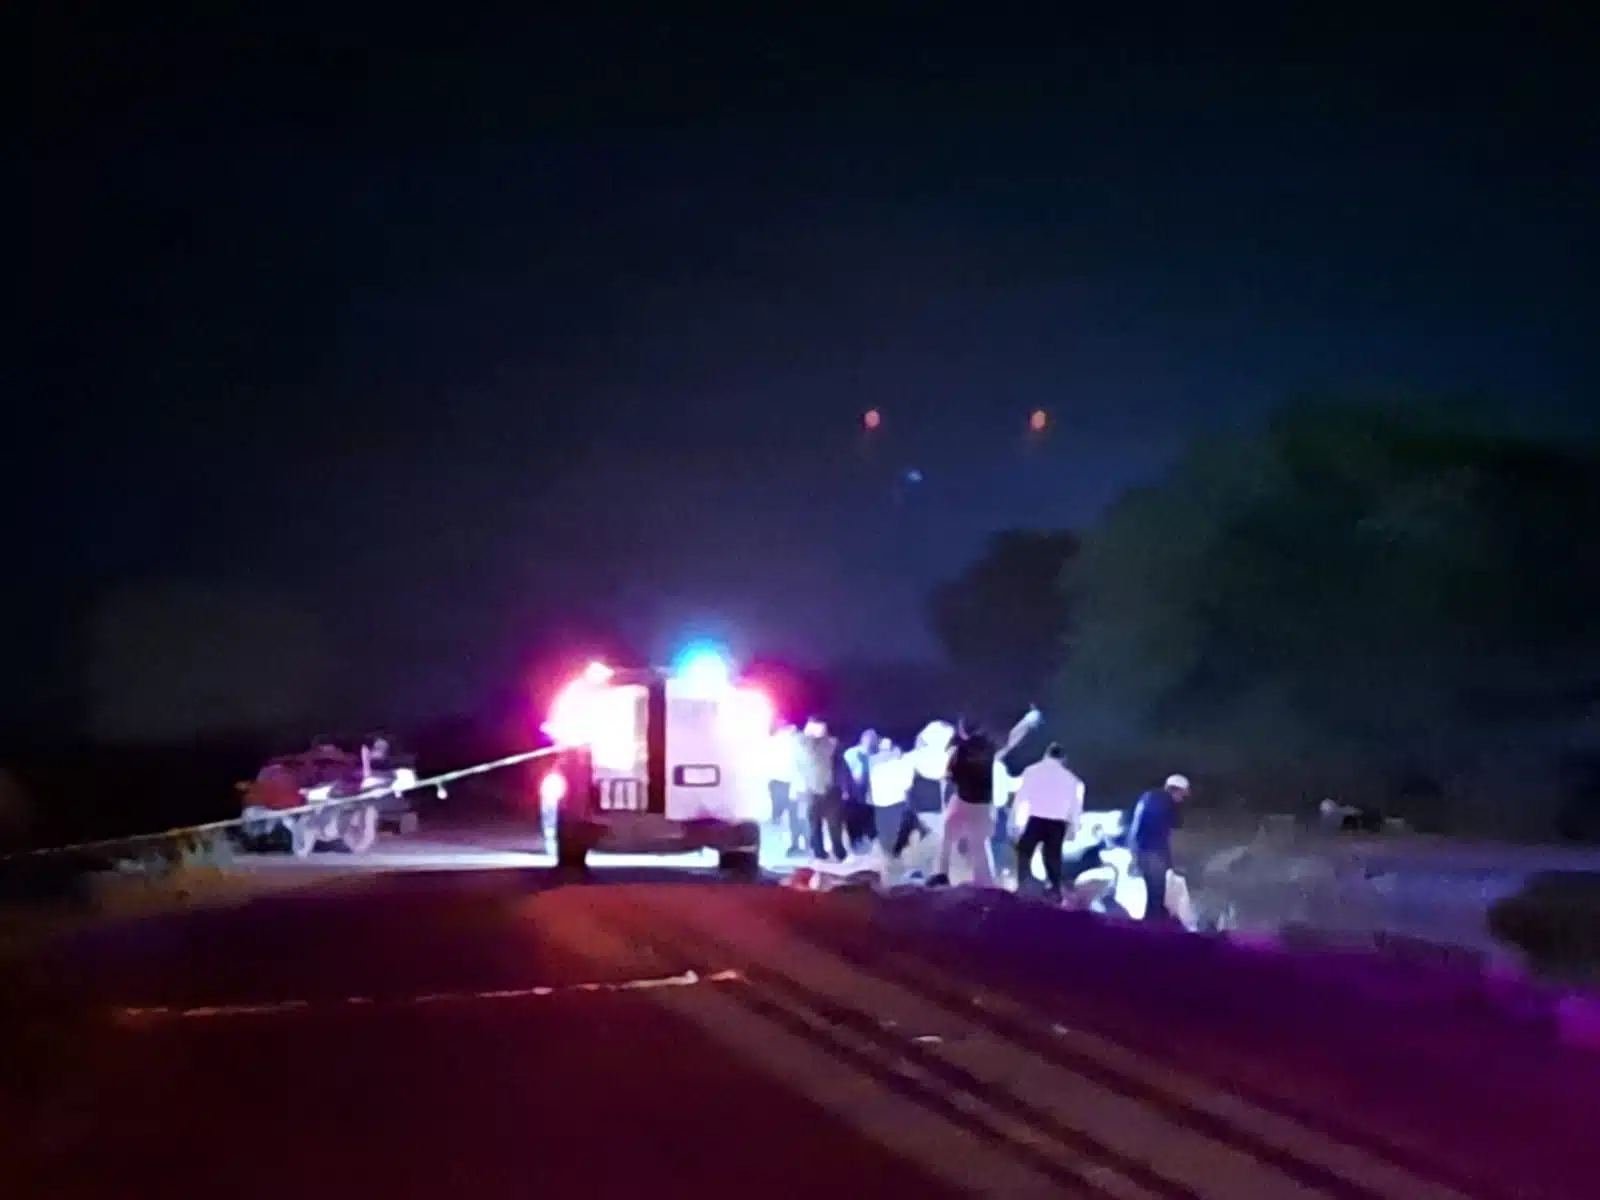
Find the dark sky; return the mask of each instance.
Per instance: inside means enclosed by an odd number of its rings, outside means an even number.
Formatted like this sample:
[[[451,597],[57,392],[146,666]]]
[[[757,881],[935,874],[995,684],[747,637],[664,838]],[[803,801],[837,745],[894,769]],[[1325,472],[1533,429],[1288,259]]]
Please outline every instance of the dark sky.
[[[825,661],[928,655],[919,597],[1001,525],[1083,522],[1198,431],[1250,423],[1298,389],[1389,384],[1489,392],[1552,420],[1578,421],[1595,390],[1600,139],[1593,40],[1533,8],[1493,21],[1459,5],[1435,22],[1343,5],[1224,19],[1212,5],[1016,23],[992,5],[940,20],[926,6],[811,8],[805,21],[616,10],[571,24],[280,5],[269,18],[210,3],[153,17],[67,4],[33,20],[16,66],[25,319],[12,364],[15,540],[7,649],[10,715],[46,712],[82,682],[87,614],[109,593],[180,582],[293,611],[321,629],[347,705],[453,706],[576,628],[613,624],[657,653],[702,626],[749,648]],[[1022,433],[1034,406],[1054,415],[1050,438],[1030,449]],[[876,405],[886,422],[871,454],[861,446],[860,414]]]

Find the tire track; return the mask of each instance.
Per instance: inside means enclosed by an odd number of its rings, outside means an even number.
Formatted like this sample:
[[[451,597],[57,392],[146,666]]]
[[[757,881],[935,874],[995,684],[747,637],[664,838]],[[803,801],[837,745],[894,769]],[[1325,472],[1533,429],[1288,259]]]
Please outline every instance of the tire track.
[[[1194,1102],[1204,1094],[1192,1084],[1186,1097],[1136,1079],[1093,1060],[1064,1061],[1040,1041],[1013,1020],[1005,1029],[975,1018],[974,1007],[945,986],[936,1003],[929,1000],[927,974],[886,979],[881,963],[860,955],[845,963],[826,946],[796,939],[791,931],[740,908],[722,904],[713,929],[680,897],[670,897],[650,915],[660,919],[670,909],[688,946],[716,947],[728,961],[767,960],[750,978],[787,991],[840,1024],[862,1031],[881,1028],[881,1013],[905,1013],[926,1025],[975,1024],[978,1034],[934,1050],[887,1033],[900,1051],[938,1076],[945,1086],[979,1096],[1084,1155],[1094,1156],[1153,1191],[1177,1187],[1222,1200],[1238,1196],[1324,1195],[1363,1200],[1461,1200],[1461,1192],[1428,1182],[1284,1121],[1265,1127],[1241,1106],[1213,1105],[1210,1112]]]
[[[960,979],[912,955],[884,949],[859,928],[845,931],[835,924],[822,937],[813,932],[795,933],[862,971],[917,992],[946,1009],[983,1022],[998,1035],[1215,1139],[1222,1141],[1328,1194],[1347,1198],[1407,1197],[1464,1192],[1484,1200],[1511,1200],[1503,1188],[1487,1188],[1483,1180],[1465,1179],[1434,1162],[1421,1163],[1414,1154],[1394,1154],[1388,1146],[1358,1145],[1188,1077],[1084,1030],[1067,1030],[1005,994]]]
[[[1081,1025],[1074,1020],[1069,1042],[1062,1041],[1056,1022],[1044,1015],[1053,1001],[1052,991],[1016,982],[976,984],[960,976],[958,962],[936,949],[929,955],[884,950],[887,933],[857,906],[838,906],[825,922],[810,913],[796,919],[785,909],[785,923],[821,933],[812,939],[855,962],[941,995],[942,1001],[966,1012],[977,1008],[1014,1034],[1021,1030],[1030,1043],[1073,1061],[1083,1057],[1143,1088],[1158,1088],[1190,1108],[1205,1112],[1301,1158],[1403,1196],[1430,1194],[1413,1190],[1422,1186],[1486,1200],[1531,1200],[1551,1192],[1489,1180],[1402,1135],[1380,1133],[1282,1094],[1261,1081],[1215,1083],[1215,1064],[1196,1064],[1180,1044],[1172,1047],[1177,1064],[1168,1064],[1159,1045],[1142,1044],[1137,1050],[1121,1042],[1101,1011]]]
[[[811,1015],[819,1035],[836,1041],[844,1036],[869,1044],[880,1061],[920,1074],[932,1089],[931,1103],[960,1098],[987,1121],[990,1136],[1014,1153],[1033,1154],[1047,1146],[1070,1167],[1080,1181],[1105,1194],[1104,1180],[1115,1180],[1135,1194],[1177,1200],[1235,1200],[1238,1196],[1303,1198],[1317,1193],[1240,1161],[1215,1153],[1202,1140],[1168,1128],[1146,1131],[1165,1141],[1177,1132],[1183,1169],[1157,1170],[1139,1154],[1118,1147],[1070,1122],[1043,1095],[1057,1080],[1041,1081],[1035,1071],[1032,1097],[1019,1097],[1007,1083],[986,1078],[923,1043],[928,1039],[908,1038],[901,1029],[838,995],[803,983],[788,971],[759,961],[749,945],[735,945],[720,937],[727,923],[719,919],[717,932],[684,918],[671,901],[645,909],[621,900],[630,912],[630,933],[677,956],[704,957],[708,951],[727,961],[735,961],[751,986]],[[1187,1175],[1203,1177],[1192,1184]]]
[[[1018,1155],[1000,1151],[993,1126],[975,1116],[969,1105],[941,1092],[916,1070],[895,1067],[859,1039],[840,1038],[815,1015],[765,995],[746,983],[697,997],[692,990],[654,993],[652,999],[713,1038],[722,1047],[801,1094],[907,1162],[908,1168],[968,1194],[1003,1200],[1049,1200],[1065,1196],[1152,1200],[1149,1193],[1117,1180],[1067,1168],[1043,1148],[1024,1145]],[[545,933],[595,961],[636,960],[641,946],[681,959],[683,951],[647,934],[650,917],[632,910],[602,919],[598,903],[546,925]],[[915,1180],[907,1180],[907,1191],[916,1190]]]

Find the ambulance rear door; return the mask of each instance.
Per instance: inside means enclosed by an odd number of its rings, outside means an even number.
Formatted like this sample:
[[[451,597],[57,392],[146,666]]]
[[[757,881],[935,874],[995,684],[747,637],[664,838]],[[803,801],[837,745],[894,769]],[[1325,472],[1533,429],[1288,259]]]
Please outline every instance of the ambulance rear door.
[[[595,809],[599,815],[643,814],[650,811],[649,736],[650,689],[645,683],[626,682],[609,685],[595,693],[590,750]]]
[[[667,679],[665,694],[665,769],[666,815],[673,820],[715,820],[728,823],[758,822],[768,818],[770,805],[766,766],[772,720],[771,703],[757,691],[732,686],[716,690],[698,688],[686,681]]]
[[[665,816],[674,821],[716,820],[729,822],[738,818],[731,799],[732,773],[726,760],[722,736],[721,699],[671,678],[665,681]]]

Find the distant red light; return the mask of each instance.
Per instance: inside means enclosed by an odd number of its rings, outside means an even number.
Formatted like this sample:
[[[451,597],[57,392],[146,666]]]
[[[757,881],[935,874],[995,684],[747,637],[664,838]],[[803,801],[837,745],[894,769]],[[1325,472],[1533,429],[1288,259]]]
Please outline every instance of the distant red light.
[[[1049,419],[1048,415],[1043,409],[1033,411],[1030,417],[1029,422],[1030,430],[1036,433],[1044,431],[1049,423]]]
[[[882,420],[882,415],[878,409],[871,409],[864,414],[863,421],[865,428],[869,430],[876,430],[881,426]]]

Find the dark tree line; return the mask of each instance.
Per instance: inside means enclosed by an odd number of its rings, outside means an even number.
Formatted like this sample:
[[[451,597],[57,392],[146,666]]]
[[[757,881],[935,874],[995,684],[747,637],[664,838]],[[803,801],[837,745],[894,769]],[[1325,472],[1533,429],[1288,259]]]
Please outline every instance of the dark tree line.
[[[1046,700],[1065,661],[1069,611],[1061,591],[1064,570],[1080,549],[1078,535],[1065,531],[1006,530],[993,536],[978,560],[934,590],[929,602],[929,621],[957,675],[968,705],[995,721],[1014,721],[1019,706]]]
[[[933,599],[934,628],[971,689],[1035,693],[1039,670],[1052,674],[1052,723],[1080,758],[1126,787],[1152,772],[1182,768],[1252,807],[1279,810],[1331,797],[1380,807],[1426,826],[1592,837],[1600,820],[1591,797],[1600,774],[1600,565],[1591,528],[1600,514],[1600,455],[1594,446],[1540,441],[1455,409],[1303,406],[1288,410],[1260,434],[1196,443],[1159,482],[1129,494],[1078,542],[1069,534],[1008,534]]]

